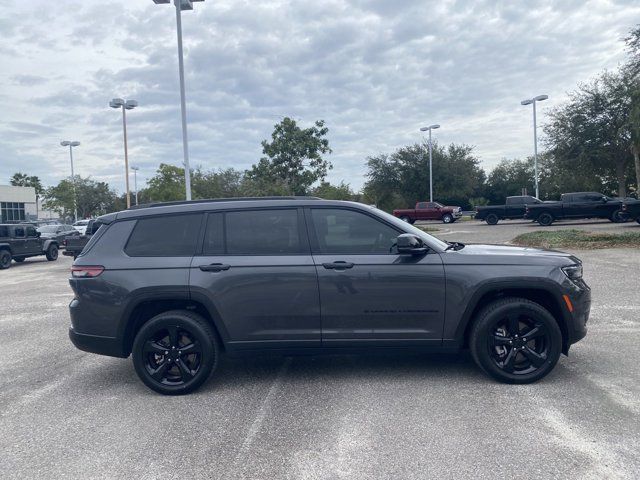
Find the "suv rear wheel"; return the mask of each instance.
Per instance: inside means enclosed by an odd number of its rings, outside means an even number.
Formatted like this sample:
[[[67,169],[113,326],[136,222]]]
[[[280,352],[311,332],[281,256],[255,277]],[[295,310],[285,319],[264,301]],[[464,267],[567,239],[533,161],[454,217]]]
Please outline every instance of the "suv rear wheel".
[[[46,252],[46,257],[48,261],[53,261],[57,260],[58,256],[58,248],[56,245],[52,244],[53,245],[50,245]]]
[[[11,265],[12,257],[9,251],[5,249],[1,250],[0,251],[0,269],[6,269],[10,267]]]
[[[132,351],[133,364],[140,379],[150,388],[160,393],[168,395],[186,394],[196,389],[204,383],[217,365],[219,350],[215,335],[211,327],[204,318],[192,312],[179,310],[160,313],[143,325],[135,338]]]
[[[480,312],[472,329],[469,342],[474,360],[487,374],[504,383],[524,384],[534,382],[546,376],[556,365],[562,349],[562,335],[556,320],[544,307],[527,299],[511,297],[499,300],[491,303]]]

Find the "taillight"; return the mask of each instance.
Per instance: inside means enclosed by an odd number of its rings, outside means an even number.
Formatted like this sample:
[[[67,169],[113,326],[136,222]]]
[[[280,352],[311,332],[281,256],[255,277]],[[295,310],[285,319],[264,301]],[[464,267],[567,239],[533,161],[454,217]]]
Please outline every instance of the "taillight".
[[[104,270],[104,266],[72,266],[71,271],[72,277],[77,278],[93,278],[99,276]]]

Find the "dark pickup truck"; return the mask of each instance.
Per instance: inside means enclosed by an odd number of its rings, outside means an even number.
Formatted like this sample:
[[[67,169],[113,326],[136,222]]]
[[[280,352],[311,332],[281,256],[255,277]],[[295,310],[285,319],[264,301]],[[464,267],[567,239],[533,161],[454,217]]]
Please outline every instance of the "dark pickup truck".
[[[404,221],[412,224],[417,220],[440,220],[444,223],[453,223],[462,216],[462,209],[458,206],[445,206],[437,202],[417,202],[415,208],[416,209],[399,209],[393,210],[393,215]]]
[[[86,227],[86,233],[82,235],[70,236],[63,241],[64,250],[62,255],[71,256],[75,259],[79,256],[85,246],[89,241],[93,234],[98,230],[100,223],[93,220],[90,220]]]
[[[622,211],[623,199],[609,197],[597,192],[576,192],[562,194],[560,201],[552,202],[546,202],[539,204],[526,206],[524,217],[536,221],[543,226],[551,225],[555,220],[566,219],[578,219],[599,218],[608,219],[613,222],[618,223],[627,221]]]
[[[40,238],[40,234],[32,224],[0,224],[0,269],[6,269],[10,267],[12,260],[19,262],[23,262],[26,258],[41,255],[46,255],[47,260],[52,261],[58,259],[58,242],[54,239],[48,239]]]
[[[635,219],[640,225],[640,200],[634,200],[628,199],[623,202],[622,209],[623,213],[627,219]]]
[[[499,220],[506,219],[523,219],[525,212],[526,205],[540,204],[544,202],[533,196],[511,196],[506,198],[506,204],[502,205],[482,206],[476,207],[476,214],[474,218],[477,220],[484,220],[487,224],[492,225],[497,224]]]

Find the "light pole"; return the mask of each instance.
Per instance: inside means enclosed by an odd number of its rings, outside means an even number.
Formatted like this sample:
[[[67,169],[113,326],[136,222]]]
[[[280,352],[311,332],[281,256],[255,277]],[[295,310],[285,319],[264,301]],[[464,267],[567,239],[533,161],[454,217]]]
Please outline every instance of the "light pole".
[[[131,110],[139,105],[136,100],[126,100],[119,98],[114,98],[109,102],[109,106],[113,108],[121,108],[123,117],[124,150],[125,156],[125,174],[126,196],[126,204],[127,208],[130,208],[129,170],[128,163],[127,129],[126,128],[126,110]]]
[[[536,102],[542,101],[548,99],[548,95],[540,95],[530,99],[528,99],[521,101],[521,105],[526,105],[533,104],[533,120],[534,142],[534,168],[535,186],[536,198],[539,198],[538,173],[537,148],[537,136],[536,113]]]
[[[174,4],[176,9],[177,38],[178,48],[179,72],[181,101],[182,132],[183,142],[183,150],[185,174],[186,200],[191,200],[191,189],[190,172],[187,131],[186,112],[185,88],[182,37],[181,10],[193,10],[193,2],[199,2],[205,0],[174,0]],[[171,0],[153,0],[155,4],[168,4]]]
[[[440,128],[440,124],[436,124],[426,127],[421,127],[420,130],[422,132],[429,131],[429,166],[430,188],[430,202],[433,202],[433,184],[432,161],[432,130]]]
[[[74,172],[72,148],[80,145],[80,142],[76,141],[68,141],[64,140],[66,141],[61,141],[60,145],[65,147],[68,146],[69,148],[72,181],[73,191],[74,213],[74,223],[77,222],[77,203],[76,182]]]
[[[135,204],[137,207],[138,203],[138,197],[137,178],[137,172],[139,169],[140,168],[136,166],[132,166],[131,169],[132,170],[134,171],[134,179],[135,199]]]

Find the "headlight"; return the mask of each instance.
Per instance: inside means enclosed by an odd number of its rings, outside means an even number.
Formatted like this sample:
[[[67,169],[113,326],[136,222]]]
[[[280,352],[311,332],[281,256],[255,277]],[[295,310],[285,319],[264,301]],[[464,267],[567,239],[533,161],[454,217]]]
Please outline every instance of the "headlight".
[[[572,265],[563,267],[562,266],[562,270],[567,277],[571,280],[575,282],[579,282],[582,278],[583,274],[583,269],[581,264]]]

